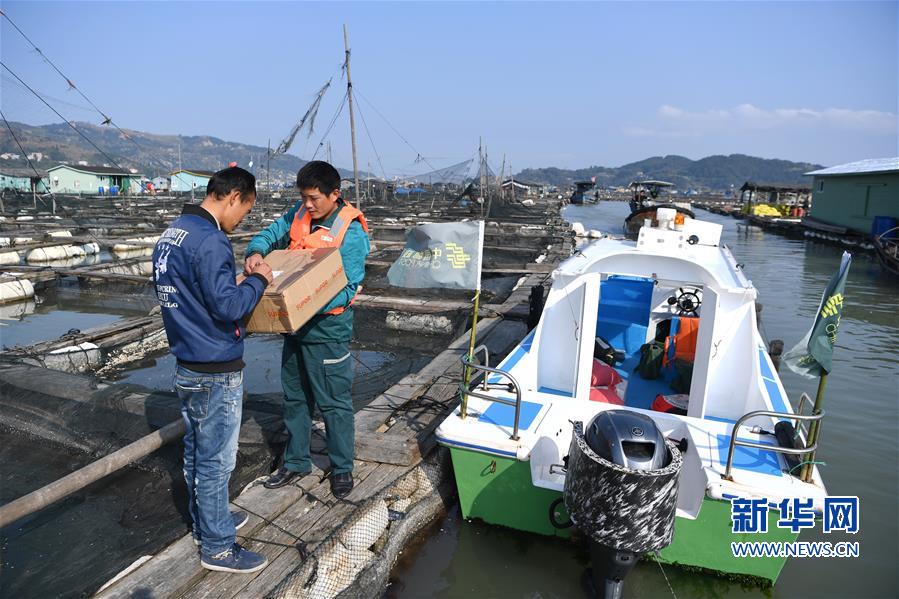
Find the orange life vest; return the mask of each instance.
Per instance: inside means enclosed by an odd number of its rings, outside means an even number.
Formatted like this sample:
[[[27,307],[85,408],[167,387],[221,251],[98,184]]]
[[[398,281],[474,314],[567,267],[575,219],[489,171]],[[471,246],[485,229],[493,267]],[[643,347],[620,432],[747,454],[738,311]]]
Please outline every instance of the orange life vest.
[[[666,366],[669,362],[669,349],[672,343],[674,346],[674,359],[681,359],[694,363],[698,332],[700,318],[691,316],[680,316],[678,330],[674,336],[668,336],[665,341],[665,349],[663,363]]]
[[[302,205],[296,213],[290,228],[288,249],[340,248],[349,227],[353,221],[358,220],[366,234],[369,230],[365,217],[361,211],[346,203],[338,212],[330,228],[318,227],[312,232],[312,216]],[[340,306],[325,313],[332,315],[342,314],[346,307]],[[362,288],[361,284],[348,305],[351,305]]]

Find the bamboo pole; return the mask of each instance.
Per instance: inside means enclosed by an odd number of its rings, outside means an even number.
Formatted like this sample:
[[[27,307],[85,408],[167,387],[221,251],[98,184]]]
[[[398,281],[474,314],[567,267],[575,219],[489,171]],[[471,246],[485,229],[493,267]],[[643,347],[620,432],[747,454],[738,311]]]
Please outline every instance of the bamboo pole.
[[[179,419],[104,457],[54,482],[0,507],[0,528],[46,507],[70,495],[144,457],[166,444],[181,438],[185,433],[185,425],[183,420]]]
[[[474,359],[473,355],[475,346],[476,338],[477,323],[479,314],[479,308],[480,290],[478,289],[474,298],[472,317],[472,322],[468,354],[470,362]],[[462,420],[467,417],[467,402],[468,398],[467,393],[471,378],[471,370],[470,366],[466,365],[464,370],[463,381],[463,387],[460,412]]]
[[[350,115],[351,135],[352,152],[354,175],[354,182],[355,208],[360,209],[360,190],[356,142],[352,87],[350,65],[350,50],[348,42],[348,34],[347,27],[344,23],[343,27],[345,46],[345,51],[347,79],[347,90],[348,106]]]
[[[827,373],[821,375],[815,401],[812,412],[813,415],[820,414],[823,403],[824,393],[827,380]],[[815,454],[815,452],[805,455],[804,461],[800,473],[800,479],[804,482],[810,482]],[[817,443],[820,432],[820,420],[811,421],[808,438],[806,441],[808,447]]]

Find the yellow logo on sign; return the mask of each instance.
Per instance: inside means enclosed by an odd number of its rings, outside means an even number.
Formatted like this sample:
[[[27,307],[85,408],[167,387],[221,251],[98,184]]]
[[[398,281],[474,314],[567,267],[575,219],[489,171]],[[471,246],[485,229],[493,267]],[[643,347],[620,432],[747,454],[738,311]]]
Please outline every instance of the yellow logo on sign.
[[[823,307],[821,312],[821,316],[826,318],[827,317],[837,315],[843,304],[843,297],[841,294],[837,293],[828,298]]]
[[[467,263],[471,260],[471,256],[465,253],[464,249],[460,246],[454,243],[447,243],[446,246],[447,254],[447,258],[454,269],[466,269]]]

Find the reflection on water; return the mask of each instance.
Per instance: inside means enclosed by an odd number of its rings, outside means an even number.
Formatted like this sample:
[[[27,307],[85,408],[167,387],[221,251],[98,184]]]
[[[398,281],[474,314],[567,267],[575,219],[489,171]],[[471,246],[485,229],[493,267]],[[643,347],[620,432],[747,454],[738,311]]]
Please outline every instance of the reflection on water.
[[[29,300],[10,304],[0,304],[0,321],[20,321],[26,316],[34,313],[36,306],[33,300]],[[1,322],[0,326],[4,326]]]
[[[820,527],[802,534],[802,540],[860,541],[861,557],[848,560],[790,559],[770,595],[774,597],[895,597],[899,592],[895,563],[899,550],[897,517],[899,478],[897,431],[899,424],[899,358],[895,349],[899,333],[899,281],[883,272],[872,255],[856,254],[847,281],[841,326],[827,387],[819,458],[830,495],[858,495],[862,512],[859,534],[838,538],[821,534]],[[454,529],[451,514],[443,523],[445,531],[430,539],[418,554],[396,574],[394,597],[499,597],[518,598],[580,596],[570,577],[579,575],[583,553],[549,539],[477,523],[460,522]],[[736,220],[698,210],[697,218],[723,224],[722,242],[728,245],[760,293],[764,337],[784,339],[787,350],[800,340],[811,325],[825,285],[840,263],[841,248],[782,237],[753,228],[739,227]],[[631,574],[625,587],[625,597],[672,597],[667,582],[679,597],[760,597],[766,593],[718,578],[665,567],[666,581],[657,564],[641,563]],[[594,206],[568,206],[563,215],[570,221],[620,236],[628,204],[607,202]],[[818,381],[801,378],[785,367],[780,370],[783,383],[794,405],[802,391],[814,396]]]
[[[362,407],[408,372],[412,372],[431,359],[418,353],[374,351],[353,346],[351,352],[353,363],[353,396],[356,409]],[[246,340],[244,355],[246,366],[244,370],[244,390],[251,395],[280,395],[282,391],[280,374],[281,356],[283,341],[280,335],[252,335]],[[137,362],[116,377],[119,382],[133,383],[161,391],[171,391],[176,360],[166,349],[163,355]]]
[[[21,313],[12,320],[6,320],[0,321],[0,348],[7,348],[30,345],[38,342],[56,339],[64,335],[74,328],[83,330],[111,323],[122,317],[117,314],[88,313],[55,309],[55,307],[38,306],[37,308],[31,303],[32,311]],[[0,312],[0,317],[10,308],[29,305],[27,303],[4,306],[4,310]]]

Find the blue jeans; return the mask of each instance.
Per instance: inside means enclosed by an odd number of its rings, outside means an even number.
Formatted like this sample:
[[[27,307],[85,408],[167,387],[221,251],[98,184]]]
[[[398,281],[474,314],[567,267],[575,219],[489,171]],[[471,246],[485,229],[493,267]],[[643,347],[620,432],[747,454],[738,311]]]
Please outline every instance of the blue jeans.
[[[243,375],[242,371],[226,373],[200,373],[178,366],[174,378],[175,388],[182,402],[181,412],[186,426],[184,441],[184,475],[188,490],[189,510],[193,523],[193,532],[201,541],[202,555],[211,557],[231,547],[235,540],[235,528],[229,512],[229,478],[235,466],[241,417],[241,410]]]

